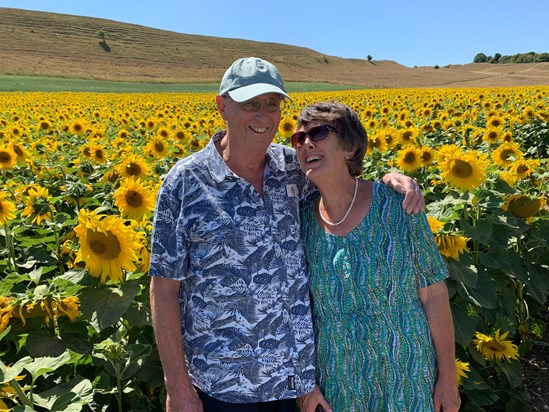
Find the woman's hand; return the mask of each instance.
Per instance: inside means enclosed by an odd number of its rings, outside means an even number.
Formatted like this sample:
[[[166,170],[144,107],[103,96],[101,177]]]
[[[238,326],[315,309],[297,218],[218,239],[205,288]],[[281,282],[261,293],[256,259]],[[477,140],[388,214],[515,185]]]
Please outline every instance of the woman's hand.
[[[439,379],[436,384],[434,391],[433,401],[434,403],[434,412],[458,412],[460,407],[461,402],[459,394],[458,388],[455,379],[450,379],[446,382],[443,380]]]
[[[383,183],[390,187],[394,190],[405,195],[405,197],[402,206],[408,214],[416,214],[425,210],[425,200],[418,184],[415,180],[403,174],[396,172],[389,172],[382,179]]]

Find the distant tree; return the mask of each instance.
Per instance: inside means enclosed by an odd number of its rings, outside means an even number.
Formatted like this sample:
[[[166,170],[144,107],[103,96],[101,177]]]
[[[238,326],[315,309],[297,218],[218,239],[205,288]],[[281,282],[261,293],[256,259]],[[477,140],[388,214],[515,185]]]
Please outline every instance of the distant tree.
[[[495,53],[494,58],[495,63],[499,63],[499,61],[502,56],[500,53]]]
[[[525,54],[520,54],[515,60],[516,63],[532,63],[534,62],[535,54],[529,53],[523,53]]]
[[[512,58],[511,56],[503,55],[505,56],[501,56],[498,62],[500,64],[505,64],[512,63]]]
[[[438,69],[441,67],[439,65],[435,65],[434,68],[434,69]]]
[[[549,62],[549,53],[540,53],[535,57],[534,62],[538,63],[539,62]]]
[[[478,53],[474,58],[473,62],[476,63],[483,63],[487,61],[487,56],[483,53]]]
[[[367,59],[370,63],[373,59],[374,58],[370,55],[369,56],[368,54]]]
[[[96,37],[97,37],[103,42],[105,42],[106,33],[102,30],[98,30],[97,32],[96,30]]]

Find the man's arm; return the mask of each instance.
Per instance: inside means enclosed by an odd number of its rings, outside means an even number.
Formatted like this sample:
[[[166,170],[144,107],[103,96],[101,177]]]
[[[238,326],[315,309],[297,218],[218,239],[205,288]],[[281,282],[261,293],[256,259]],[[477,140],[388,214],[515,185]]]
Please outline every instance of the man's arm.
[[[324,397],[319,387],[315,385],[315,388],[310,392],[302,396],[297,399],[297,404],[301,412],[318,412],[316,411],[321,410],[324,412],[332,412],[332,409]],[[316,409],[319,404],[323,408],[321,409]]]
[[[163,367],[165,384],[167,392],[166,412],[203,412],[202,404],[190,380],[183,348],[183,343],[179,297],[180,282],[175,280],[157,277],[151,277],[150,292],[150,300],[153,324],[157,346]]]
[[[419,186],[415,180],[403,174],[396,172],[390,172],[382,177],[382,182],[396,191],[405,195],[405,197],[402,206],[408,214],[416,214],[425,210],[425,200]]]

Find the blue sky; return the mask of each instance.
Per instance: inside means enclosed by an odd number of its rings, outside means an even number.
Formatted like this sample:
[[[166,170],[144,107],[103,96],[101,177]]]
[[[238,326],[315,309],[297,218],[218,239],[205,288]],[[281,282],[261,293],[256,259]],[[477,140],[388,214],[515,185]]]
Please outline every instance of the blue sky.
[[[532,51],[538,53],[549,52],[549,0],[453,0],[389,0],[373,1],[363,0],[337,1],[285,0],[262,2],[255,1],[187,0],[136,0],[132,1],[102,0],[0,0],[0,7],[9,7],[102,18],[182,33],[280,43],[309,48],[327,55],[349,58],[366,58],[369,54],[376,60],[392,60],[410,67],[470,63],[477,53],[510,55]]]

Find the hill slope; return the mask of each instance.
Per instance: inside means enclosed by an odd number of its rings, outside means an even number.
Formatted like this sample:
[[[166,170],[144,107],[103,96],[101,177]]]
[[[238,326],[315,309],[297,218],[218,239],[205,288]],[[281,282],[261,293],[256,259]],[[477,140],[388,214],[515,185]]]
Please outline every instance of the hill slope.
[[[430,67],[409,68],[392,61],[371,61],[327,56],[310,49],[281,44],[183,34],[109,20],[6,8],[0,8],[0,74],[30,75],[126,81],[182,83],[218,82],[226,68],[239,56],[261,56],[277,65],[286,81],[322,82],[353,85],[376,88],[391,87],[461,87],[536,85],[549,85],[549,63],[505,65],[476,64],[454,65],[438,69]],[[105,32],[105,42],[101,42],[96,34],[99,29]]]

